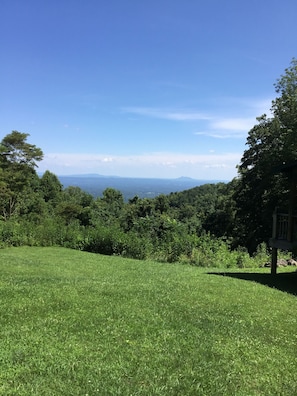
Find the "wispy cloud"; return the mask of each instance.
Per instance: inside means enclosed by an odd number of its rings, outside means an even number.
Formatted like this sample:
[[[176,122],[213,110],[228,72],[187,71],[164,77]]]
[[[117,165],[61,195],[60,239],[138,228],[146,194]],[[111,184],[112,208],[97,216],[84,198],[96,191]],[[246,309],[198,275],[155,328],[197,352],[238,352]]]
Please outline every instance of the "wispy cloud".
[[[255,123],[255,119],[253,118],[228,118],[224,119],[220,119],[210,123],[211,128],[216,129],[234,131],[248,131]]]
[[[226,133],[226,131],[213,131],[209,130],[211,131],[204,131],[196,132],[193,134],[200,136],[205,136],[210,137],[216,139],[241,139],[245,137],[246,135],[246,134],[242,132],[240,133]]]
[[[182,121],[207,120],[211,119],[207,114],[196,111],[186,110],[171,110],[158,108],[140,107],[126,107],[122,108],[122,112],[126,113],[154,118],[165,119],[169,120]]]
[[[249,130],[254,126],[256,122],[256,118],[222,118],[211,122],[208,125],[208,129],[206,130],[195,132],[196,135],[202,135],[220,139],[235,138],[242,138],[246,137]]]
[[[246,137],[249,131],[256,123],[256,118],[264,113],[270,115],[271,100],[266,98],[262,99],[228,97],[224,98],[208,99],[206,102],[201,104],[199,109],[174,109],[151,107],[125,107],[121,109],[123,113],[131,114],[145,117],[162,119],[181,122],[191,121],[197,123],[197,130],[196,135],[203,135],[218,139],[241,138]],[[217,103],[221,104],[218,110]]]

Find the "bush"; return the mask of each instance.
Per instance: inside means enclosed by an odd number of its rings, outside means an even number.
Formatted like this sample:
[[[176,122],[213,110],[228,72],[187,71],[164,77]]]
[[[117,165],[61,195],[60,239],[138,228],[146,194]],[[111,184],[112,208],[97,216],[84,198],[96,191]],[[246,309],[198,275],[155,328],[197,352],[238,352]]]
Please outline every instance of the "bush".
[[[153,247],[151,242],[148,238],[138,236],[136,233],[131,232],[125,235],[125,245],[123,250],[122,251],[122,256],[125,257],[143,260],[149,258],[153,249]]]
[[[19,224],[18,222],[13,220],[14,219],[10,219],[7,221],[2,221],[0,224],[0,235],[1,243],[2,247],[11,246],[19,246],[22,244],[21,241],[21,236],[19,232]]]
[[[268,252],[266,242],[265,244],[264,242],[257,246],[257,248],[255,254],[253,255],[254,261],[256,266],[259,267],[263,265],[267,262],[270,261],[270,256]]]
[[[95,228],[90,228],[88,229],[85,237],[84,242],[83,250],[94,253],[97,253],[109,255],[118,254],[121,249],[121,245],[119,236],[120,230],[114,227],[101,227],[99,226]]]
[[[83,227],[79,226],[78,222],[74,222],[68,225],[61,224],[58,219],[54,218],[45,218],[41,223],[37,224],[25,220],[17,221],[11,219],[5,222],[0,222],[0,247],[11,246],[25,246],[23,245],[32,246],[62,246],[77,249],[81,249],[84,242],[84,238]]]
[[[231,268],[245,268],[252,267],[256,266],[255,260],[250,257],[246,249],[242,248],[239,248],[235,250],[231,250],[230,244],[228,241],[210,236],[209,234],[205,234],[199,237],[197,245],[193,248],[189,257],[189,263],[193,265],[204,267]]]
[[[118,255],[120,256],[138,259],[144,259],[148,257],[152,249],[150,241],[142,237],[138,237],[135,232],[127,233],[115,226],[106,227],[98,226],[96,228],[88,228],[84,240],[83,250],[95,253],[110,255]]]

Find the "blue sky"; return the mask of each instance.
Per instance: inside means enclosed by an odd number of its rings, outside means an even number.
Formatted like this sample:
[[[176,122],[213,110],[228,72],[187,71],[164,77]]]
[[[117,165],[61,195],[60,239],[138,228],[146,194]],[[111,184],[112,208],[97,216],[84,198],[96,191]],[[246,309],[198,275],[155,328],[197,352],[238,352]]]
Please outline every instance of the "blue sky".
[[[29,133],[28,141],[43,149],[44,159],[39,165],[39,171],[49,170],[58,175],[92,173],[123,176],[172,178],[184,176],[200,179],[230,180],[237,175],[236,167],[243,153],[248,132],[262,113],[269,113],[271,102],[276,96],[273,85],[296,55],[297,31],[297,0],[224,0],[32,0],[0,0],[0,47],[1,51],[0,74],[0,138],[14,130]]]

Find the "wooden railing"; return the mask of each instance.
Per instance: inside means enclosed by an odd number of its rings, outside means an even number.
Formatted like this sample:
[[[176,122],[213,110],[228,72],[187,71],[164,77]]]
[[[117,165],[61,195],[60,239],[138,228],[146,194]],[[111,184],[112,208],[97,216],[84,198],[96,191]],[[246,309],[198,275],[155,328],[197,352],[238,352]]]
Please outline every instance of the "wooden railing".
[[[269,241],[269,244],[272,249],[271,264],[271,274],[275,275],[277,272],[277,254],[278,249],[286,251],[295,252],[296,256],[297,248],[297,215],[279,212],[276,208],[273,215],[273,228],[272,237]]]
[[[269,244],[272,249],[271,262],[271,274],[276,276],[277,270],[277,261],[278,249],[291,252],[296,258],[297,254],[297,217],[295,213],[297,209],[296,203],[297,191],[297,163],[295,161],[284,163],[273,170],[274,174],[282,172],[286,176],[288,183],[287,187],[288,189],[287,202],[288,213],[283,213],[275,209],[273,216],[273,223],[272,238],[269,239]]]
[[[273,215],[273,233],[272,237],[277,240],[283,240],[287,241],[292,242],[297,240],[297,215],[290,215],[286,213],[280,213],[276,210]]]

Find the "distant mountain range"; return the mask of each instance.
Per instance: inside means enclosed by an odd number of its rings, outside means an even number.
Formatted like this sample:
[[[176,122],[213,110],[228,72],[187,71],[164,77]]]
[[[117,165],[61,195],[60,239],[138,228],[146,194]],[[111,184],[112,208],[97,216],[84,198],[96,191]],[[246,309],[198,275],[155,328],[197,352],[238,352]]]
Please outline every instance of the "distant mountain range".
[[[81,174],[77,175],[57,176],[65,189],[70,186],[76,186],[96,197],[101,197],[103,192],[107,188],[113,188],[120,191],[123,194],[125,201],[136,196],[140,198],[153,198],[161,194],[169,195],[172,192],[184,191],[204,184],[222,182],[218,180],[198,180],[187,177],[181,177],[174,179],[142,178],[133,178],[114,176],[106,176],[98,174]]]

